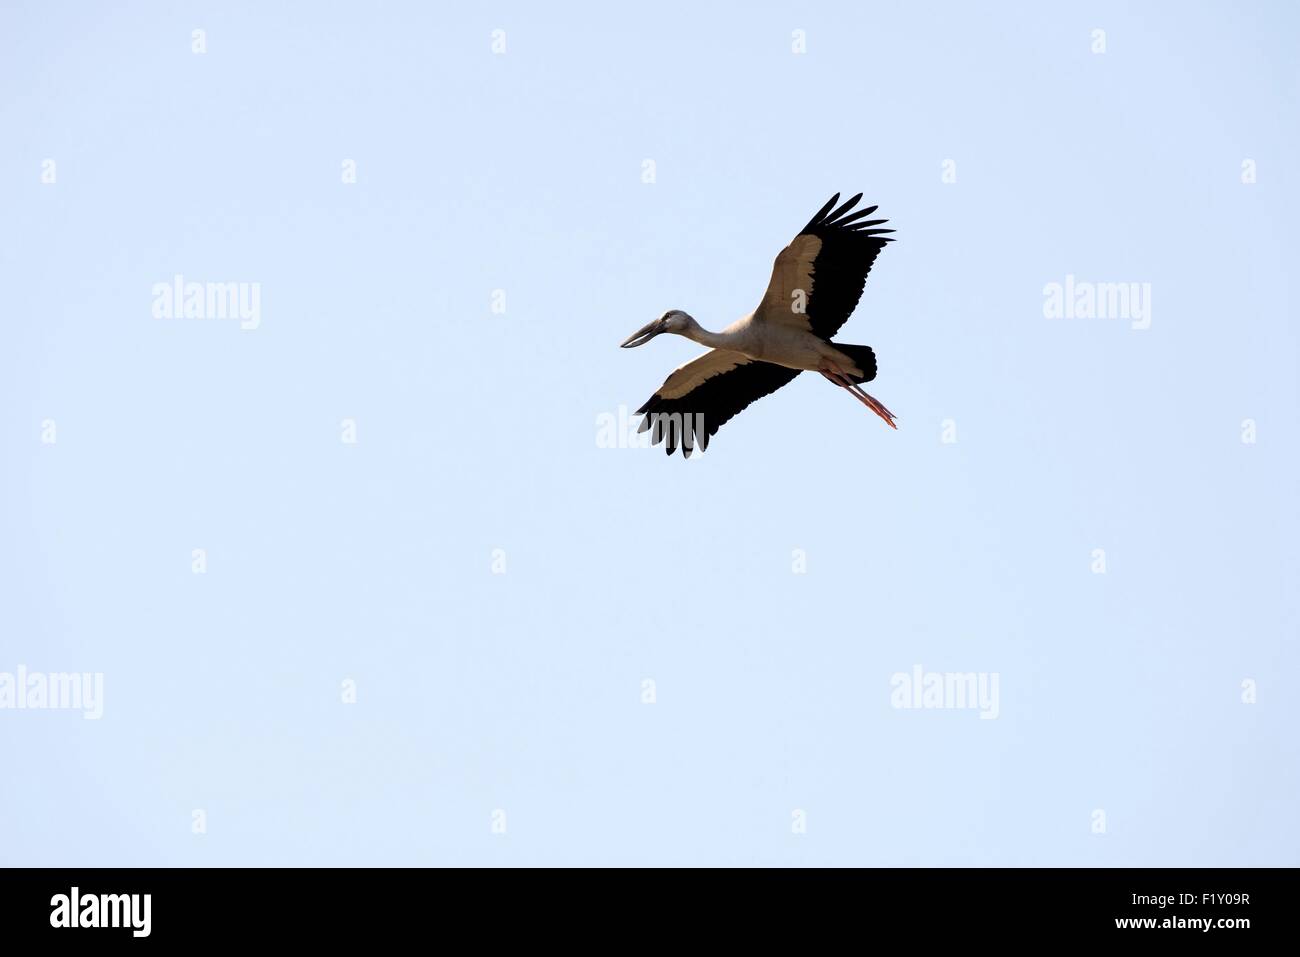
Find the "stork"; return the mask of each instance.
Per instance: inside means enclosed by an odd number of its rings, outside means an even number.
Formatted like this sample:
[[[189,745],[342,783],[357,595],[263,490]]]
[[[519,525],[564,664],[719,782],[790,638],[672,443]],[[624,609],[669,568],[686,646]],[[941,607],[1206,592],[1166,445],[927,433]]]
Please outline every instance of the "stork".
[[[767,289],[757,309],[717,333],[705,330],[686,312],[673,308],[623,341],[621,348],[639,347],[662,333],[680,334],[711,350],[677,368],[637,412],[644,416],[638,432],[653,428],[652,445],[666,440],[666,454],[673,455],[679,444],[687,459],[696,445],[703,449],[722,425],[752,403],[784,386],[804,371],[816,371],[861,402],[896,430],[893,414],[860,386],[874,378],[878,367],[871,347],[830,341],[857,307],[870,269],[894,230],[878,228],[886,219],[864,220],[879,207],[873,206],[850,213],[862,196],[861,192],[836,208],[837,192],[777,256]]]

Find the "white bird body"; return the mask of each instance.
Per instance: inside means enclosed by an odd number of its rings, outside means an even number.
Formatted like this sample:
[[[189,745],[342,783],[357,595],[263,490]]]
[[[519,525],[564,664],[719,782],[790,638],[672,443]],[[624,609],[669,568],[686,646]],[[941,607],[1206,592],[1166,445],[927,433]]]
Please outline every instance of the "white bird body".
[[[716,334],[697,327],[682,332],[683,336],[711,348],[707,352],[681,365],[669,375],[657,394],[666,399],[681,399],[713,376],[732,370],[750,361],[760,361],[799,371],[817,371],[827,368],[828,361],[857,378],[865,374],[848,356],[807,332],[783,326],[754,322],[752,313]]]
[[[766,362],[801,371],[817,371],[826,367],[827,359],[841,364],[849,371],[860,374],[849,357],[806,329],[777,322],[767,321],[757,312],[743,317],[718,333],[711,333],[698,327],[684,332],[684,336],[711,348],[737,352],[752,359]]]
[[[645,415],[640,430],[653,429],[652,442],[664,441],[670,456],[679,445],[687,458],[696,444],[704,448],[720,426],[757,399],[779,389],[803,371],[815,371],[847,391],[896,429],[893,413],[859,387],[876,376],[876,359],[871,347],[830,341],[856,307],[875,257],[891,239],[883,235],[893,230],[873,229],[885,220],[857,221],[875,211],[875,206],[846,215],[862,196],[859,194],[832,211],[840,196],[835,195],[776,258],[769,285],[758,308],[717,333],[705,330],[686,312],[671,309],[623,342],[625,348],[641,345],[663,332],[675,333],[708,347],[710,351],[678,367],[638,412]]]

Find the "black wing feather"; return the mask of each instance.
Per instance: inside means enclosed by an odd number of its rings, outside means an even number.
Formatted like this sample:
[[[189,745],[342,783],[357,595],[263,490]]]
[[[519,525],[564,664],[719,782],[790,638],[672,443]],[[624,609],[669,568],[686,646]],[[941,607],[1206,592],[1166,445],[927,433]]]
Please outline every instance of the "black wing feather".
[[[809,222],[799,233],[816,235],[822,244],[812,264],[813,288],[804,310],[813,333],[828,340],[843,326],[856,307],[871,268],[880,251],[893,239],[887,235],[895,230],[870,228],[885,223],[885,219],[859,220],[879,208],[875,205],[845,216],[861,198],[861,193],[834,209],[839,197],[838,192]]]
[[[710,438],[729,420],[756,400],[781,388],[800,374],[798,370],[759,361],[751,361],[705,380],[686,395],[672,399],[665,399],[657,392],[636,412],[645,416],[638,430],[642,433],[653,426],[652,444],[658,444],[666,439],[666,453],[672,455],[680,445],[684,457],[688,458],[695,447],[706,449]]]

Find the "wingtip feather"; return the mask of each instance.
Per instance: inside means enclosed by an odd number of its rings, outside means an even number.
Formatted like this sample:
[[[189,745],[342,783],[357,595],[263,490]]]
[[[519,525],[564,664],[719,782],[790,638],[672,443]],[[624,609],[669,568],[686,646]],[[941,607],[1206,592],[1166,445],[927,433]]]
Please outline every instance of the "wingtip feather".
[[[848,200],[835,210],[827,219],[827,223],[831,225],[838,225],[837,221],[841,215],[852,209],[864,194],[860,192]]]

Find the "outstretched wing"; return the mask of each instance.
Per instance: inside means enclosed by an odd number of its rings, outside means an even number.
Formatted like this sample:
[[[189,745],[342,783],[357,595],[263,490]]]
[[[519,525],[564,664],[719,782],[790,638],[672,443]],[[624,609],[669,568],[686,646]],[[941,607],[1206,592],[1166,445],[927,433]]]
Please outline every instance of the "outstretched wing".
[[[673,372],[659,389],[637,412],[645,416],[638,431],[652,430],[652,444],[666,443],[666,453],[672,455],[680,445],[683,456],[688,458],[695,447],[706,448],[710,439],[722,425],[756,400],[777,390],[798,376],[800,371],[752,359],[740,353],[726,350],[712,350],[681,366]]]
[[[776,258],[769,286],[755,315],[755,320],[792,325],[807,330],[824,339],[830,339],[850,317],[860,299],[867,276],[878,254],[891,239],[885,235],[894,230],[873,228],[888,221],[884,219],[865,220],[879,207],[873,206],[849,214],[861,197],[860,193],[832,211],[840,196],[837,192]]]

